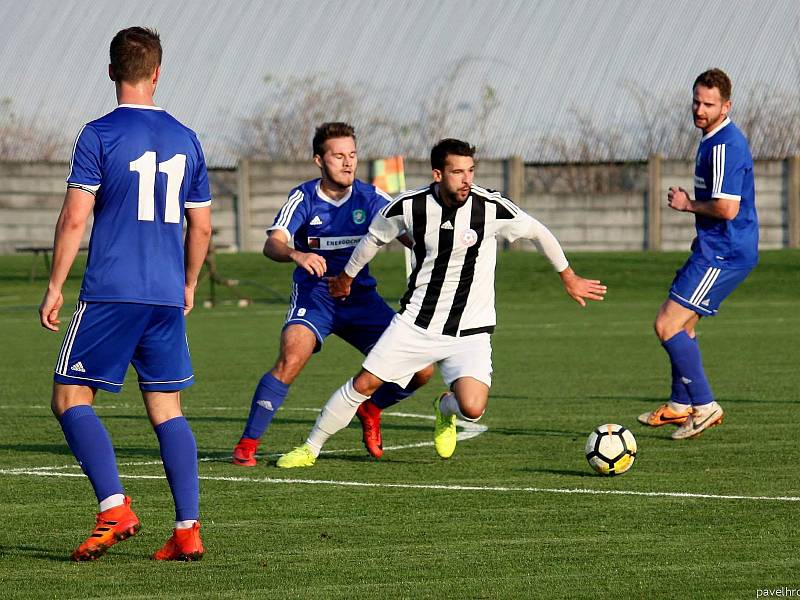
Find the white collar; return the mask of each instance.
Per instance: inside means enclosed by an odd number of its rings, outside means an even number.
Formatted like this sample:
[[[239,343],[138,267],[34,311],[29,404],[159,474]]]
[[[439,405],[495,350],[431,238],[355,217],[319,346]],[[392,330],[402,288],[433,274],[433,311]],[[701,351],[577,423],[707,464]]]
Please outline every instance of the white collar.
[[[321,187],[320,182],[317,182],[316,187],[316,193],[319,198],[324,201],[334,206],[339,207],[345,203],[351,197],[352,193],[353,186],[349,187],[347,192],[340,200],[335,200],[329,197],[322,191]]]
[[[705,135],[701,138],[701,142],[706,140],[710,138],[726,126],[731,123],[730,117],[726,117],[721,124]]]
[[[127,104],[123,103],[118,105],[118,108],[132,108],[139,109],[152,110],[163,111],[164,109],[160,107],[156,106],[149,105],[131,104]]]

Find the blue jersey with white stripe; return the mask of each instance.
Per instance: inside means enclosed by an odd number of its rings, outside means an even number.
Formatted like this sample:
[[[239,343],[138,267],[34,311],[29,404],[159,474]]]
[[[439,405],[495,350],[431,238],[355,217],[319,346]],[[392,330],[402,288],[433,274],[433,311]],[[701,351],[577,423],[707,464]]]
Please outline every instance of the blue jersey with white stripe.
[[[77,136],[67,185],[95,194],[94,221],[89,246],[89,254],[79,299],[86,301],[126,302],[184,307],[184,265],[183,230],[184,210],[209,205],[211,200],[204,156],[197,135],[163,110],[156,107],[123,104],[110,113],[85,125]]]
[[[267,231],[282,230],[294,243],[294,247],[302,252],[318,254],[325,258],[327,269],[325,276],[335,276],[342,272],[356,245],[367,232],[374,215],[391,201],[391,197],[372,185],[356,179],[347,195],[337,201],[327,197],[320,189],[320,179],[313,179],[302,184],[291,191],[287,201],[278,213],[273,224]],[[352,282],[354,287],[376,287],[376,282],[365,266]],[[299,284],[319,282],[319,278],[298,267],[293,274],[294,281]]]
[[[733,200],[740,203],[739,211],[735,219],[729,220],[696,215],[696,227],[697,235],[692,247],[695,255],[700,255],[713,266],[727,268],[751,268],[757,263],[759,229],[755,203],[755,194],[752,158],[746,138],[730,119],[726,119],[718,128],[703,136],[697,152],[695,172],[695,199],[699,201],[709,201],[714,198]]]

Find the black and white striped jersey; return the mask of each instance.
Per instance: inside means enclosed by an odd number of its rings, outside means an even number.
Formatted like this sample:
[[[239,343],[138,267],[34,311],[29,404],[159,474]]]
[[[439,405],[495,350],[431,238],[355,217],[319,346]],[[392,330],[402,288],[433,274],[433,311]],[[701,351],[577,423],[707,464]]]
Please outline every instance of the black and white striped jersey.
[[[513,241],[523,237],[535,239],[542,230],[554,241],[551,233],[540,223],[499,193],[474,185],[465,203],[457,207],[447,208],[437,196],[437,184],[402,194],[378,213],[371,223],[370,234],[380,243],[387,243],[405,232],[412,240],[412,268],[408,281],[408,288],[401,300],[400,318],[432,333],[454,336],[461,336],[493,331],[496,321],[494,295],[494,276],[498,238]],[[556,241],[557,251],[546,253],[559,272],[569,265]]]

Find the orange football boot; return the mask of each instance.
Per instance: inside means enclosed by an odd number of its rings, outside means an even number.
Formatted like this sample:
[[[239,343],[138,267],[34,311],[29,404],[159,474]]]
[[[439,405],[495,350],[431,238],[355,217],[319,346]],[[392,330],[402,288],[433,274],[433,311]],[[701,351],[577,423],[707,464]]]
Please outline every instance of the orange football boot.
[[[204,548],[199,534],[200,522],[195,522],[192,527],[181,529],[173,529],[173,534],[167,541],[164,546],[155,552],[151,557],[153,560],[168,561],[196,561],[202,559],[204,552]]]
[[[691,406],[686,405],[684,410],[677,410],[673,408],[674,404],[670,403],[665,403],[653,411],[639,415],[638,420],[642,424],[653,427],[658,427],[667,424],[672,424],[681,425],[688,419],[692,412]]]
[[[72,554],[72,559],[76,561],[94,560],[100,557],[112,546],[136,534],[140,528],[140,523],[138,518],[130,508],[131,498],[126,496],[123,504],[106,510],[96,515],[96,525],[92,533]]]
[[[362,426],[362,438],[364,445],[371,456],[377,459],[381,458],[383,454],[381,430],[381,414],[382,410],[370,401],[368,400],[358,406],[356,414],[360,421]]]

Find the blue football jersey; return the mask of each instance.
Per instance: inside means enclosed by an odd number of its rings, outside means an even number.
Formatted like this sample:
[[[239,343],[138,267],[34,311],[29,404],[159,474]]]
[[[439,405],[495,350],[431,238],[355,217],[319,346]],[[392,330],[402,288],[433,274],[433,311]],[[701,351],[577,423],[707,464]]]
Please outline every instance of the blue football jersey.
[[[703,136],[697,152],[695,172],[695,200],[708,201],[714,198],[734,200],[740,203],[739,211],[735,219],[729,220],[696,215],[696,228],[697,236],[693,244],[694,254],[700,255],[713,266],[727,268],[751,268],[757,263],[759,228],[755,204],[755,193],[752,157],[745,135],[727,118],[718,128]]]
[[[184,265],[183,230],[184,210],[209,205],[211,200],[204,155],[196,135],[164,110],[156,107],[123,104],[110,113],[85,125],[76,138],[67,184],[95,194],[94,219],[89,246],[89,254],[79,299],[86,301],[128,302],[184,307]]]
[[[327,269],[325,276],[334,276],[340,273],[349,259],[355,246],[368,231],[373,216],[391,201],[391,197],[372,185],[356,180],[347,195],[338,201],[326,197],[319,187],[320,179],[313,179],[302,184],[291,191],[287,201],[280,210],[268,231],[281,230],[292,240],[297,251],[317,253],[325,258]],[[353,286],[376,287],[376,282],[365,267],[353,280]],[[298,267],[294,270],[293,279],[297,284],[320,282],[319,278]]]

